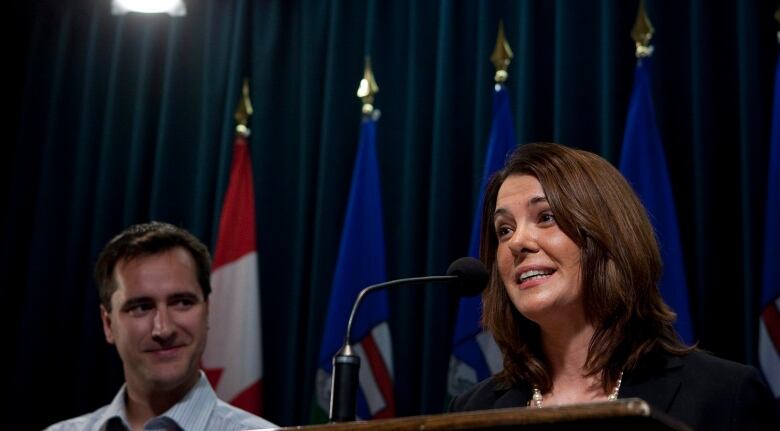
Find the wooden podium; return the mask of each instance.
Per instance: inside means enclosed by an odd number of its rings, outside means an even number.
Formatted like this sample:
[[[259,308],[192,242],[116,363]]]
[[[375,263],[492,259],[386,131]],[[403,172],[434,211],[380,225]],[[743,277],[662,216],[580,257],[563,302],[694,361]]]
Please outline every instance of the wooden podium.
[[[656,410],[643,400],[635,398],[614,401],[541,408],[514,408],[465,412],[374,420],[279,428],[281,430],[324,431],[347,430],[361,431],[366,430],[389,431],[428,430],[508,430],[512,429],[527,430],[596,430],[600,431],[615,430],[643,431],[670,430],[685,431],[691,428]]]

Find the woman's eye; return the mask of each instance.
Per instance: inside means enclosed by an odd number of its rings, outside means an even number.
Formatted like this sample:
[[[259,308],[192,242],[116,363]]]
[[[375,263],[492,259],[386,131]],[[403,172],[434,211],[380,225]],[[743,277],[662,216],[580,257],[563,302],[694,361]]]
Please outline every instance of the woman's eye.
[[[496,228],[496,236],[500,239],[511,233],[511,229],[509,227],[505,226],[500,226]]]
[[[555,221],[554,215],[550,212],[544,212],[540,214],[539,219],[541,223],[550,223]]]

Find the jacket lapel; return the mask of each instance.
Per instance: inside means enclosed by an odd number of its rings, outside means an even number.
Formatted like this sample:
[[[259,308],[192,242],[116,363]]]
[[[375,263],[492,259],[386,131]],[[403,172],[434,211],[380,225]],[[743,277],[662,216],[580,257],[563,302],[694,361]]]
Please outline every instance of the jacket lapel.
[[[640,398],[662,411],[668,412],[682,384],[681,373],[684,364],[680,357],[663,354],[656,357],[648,364],[634,371],[626,371],[619,394],[619,398]]]
[[[531,397],[532,389],[527,385],[522,385],[520,386],[514,386],[507,390],[497,390],[496,399],[494,406],[494,408],[526,407]]]

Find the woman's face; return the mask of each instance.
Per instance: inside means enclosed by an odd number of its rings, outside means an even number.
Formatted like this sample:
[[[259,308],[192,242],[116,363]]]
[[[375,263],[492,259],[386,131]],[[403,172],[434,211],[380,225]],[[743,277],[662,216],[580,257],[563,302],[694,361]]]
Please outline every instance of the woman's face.
[[[583,297],[580,266],[581,250],[558,226],[541,185],[534,176],[517,174],[509,176],[502,184],[497,195],[494,225],[498,243],[496,259],[500,276],[510,299],[517,310],[527,318],[541,325],[563,317],[576,319],[584,317]]]

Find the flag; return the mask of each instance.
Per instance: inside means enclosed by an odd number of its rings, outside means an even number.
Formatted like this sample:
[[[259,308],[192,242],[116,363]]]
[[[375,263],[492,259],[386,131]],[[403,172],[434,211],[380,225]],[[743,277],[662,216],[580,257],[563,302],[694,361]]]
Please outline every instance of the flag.
[[[386,281],[386,262],[379,174],[375,145],[376,137],[376,118],[365,117],[362,122],[360,138],[340,244],[318,363],[316,382],[316,403],[314,407],[313,422],[323,422],[327,420],[329,411],[333,355],[342,347],[343,339],[352,305],[360,290],[370,285]],[[356,414],[361,419],[375,419],[395,416],[391,338],[388,322],[389,314],[386,291],[377,291],[366,296],[356,314],[352,329],[352,347],[360,358],[359,383]]]
[[[763,374],[780,406],[780,55],[776,67],[770,150],[770,157],[768,175],[767,200],[765,225],[762,299],[759,326],[759,361]]]
[[[463,392],[476,383],[503,369],[501,353],[491,334],[480,327],[481,305],[481,297],[461,298],[455,329],[448,379],[447,395],[451,398]],[[507,156],[516,147],[516,137],[513,123],[508,91],[504,85],[496,84],[493,100],[493,118],[482,178],[479,197],[474,214],[469,251],[470,256],[479,258],[480,229],[482,204],[486,186],[491,175],[503,167]]]
[[[210,328],[209,338],[202,360],[202,367],[219,398],[252,413],[261,414],[262,396],[262,362],[260,320],[259,272],[256,242],[254,194],[251,163],[246,137],[236,134],[229,182],[222,209],[211,277],[212,293],[209,300]]]
[[[635,71],[635,79],[629,106],[620,163],[620,170],[633,187],[646,208],[658,238],[663,265],[663,272],[659,286],[663,298],[677,314],[676,329],[683,341],[689,344],[693,342],[694,337],[688,302],[688,295],[682,250],[671,183],[668,171],[664,152],[656,122],[651,93],[649,68],[650,64],[650,57],[638,59]]]

